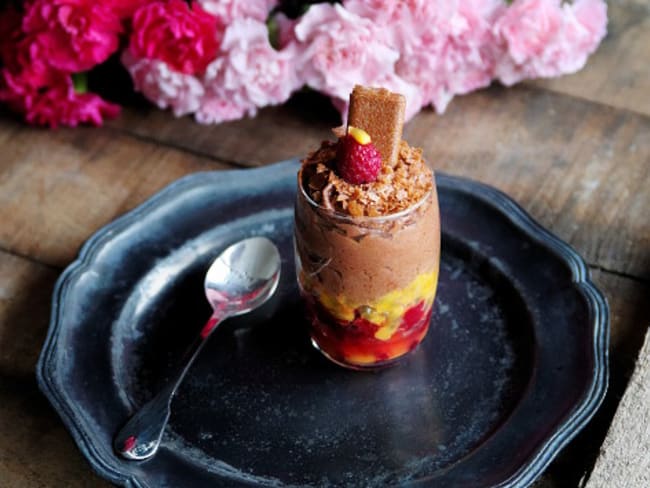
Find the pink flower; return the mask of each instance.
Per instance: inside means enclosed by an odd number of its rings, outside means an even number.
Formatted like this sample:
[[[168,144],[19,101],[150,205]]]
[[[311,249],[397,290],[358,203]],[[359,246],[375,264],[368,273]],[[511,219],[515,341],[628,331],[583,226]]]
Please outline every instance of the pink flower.
[[[10,10],[0,15],[0,65],[3,65],[4,78],[10,78],[17,90],[37,89],[52,82],[54,75],[58,76],[58,71],[50,66],[45,48],[39,42],[36,35],[23,35],[21,28],[22,17],[16,11]]]
[[[60,70],[70,73],[84,71],[106,60],[118,47],[118,36],[122,30],[119,19],[104,2],[97,2],[90,0],[33,0],[26,3],[22,27],[23,33],[27,36],[34,36],[45,50],[48,63]]]
[[[554,38],[562,26],[562,9],[559,0],[515,0],[512,4],[496,22],[494,26],[494,32],[506,42],[509,54],[515,63],[520,64],[541,55],[546,47]]]
[[[572,73],[577,71],[585,65],[588,56],[595,51],[607,32],[607,4],[602,0],[575,0],[572,4],[563,6],[564,22],[562,33],[558,37],[556,46],[551,46],[548,55],[557,59],[558,74]]]
[[[3,56],[4,66],[0,72],[11,94],[6,96],[10,98],[20,93],[26,96],[54,83],[61,78],[61,72],[53,68],[48,64],[44,47],[32,36],[21,39],[13,46],[13,50],[8,50]],[[2,92],[0,87],[0,97]]]
[[[380,80],[394,73],[394,66],[399,56],[399,52],[389,46],[384,30],[370,20],[349,12],[340,5],[317,4],[310,7],[306,14],[294,26],[294,42],[299,53],[297,60],[297,68],[300,79],[309,86],[330,96],[343,100],[347,99],[355,84],[377,85]]]
[[[138,9],[146,4],[150,3],[155,0],[102,0],[107,3],[115,14],[121,19],[130,19]]]
[[[345,9],[355,14],[369,19],[383,26],[387,25],[400,17],[401,8],[400,3],[394,0],[344,0],[343,3]]]
[[[36,99],[33,105],[26,111],[26,119],[29,124],[44,125],[54,128],[59,124],[71,127],[75,127],[83,123],[101,127],[104,119],[116,117],[120,112],[120,106],[107,102],[97,95],[90,93],[77,94],[69,88],[62,87],[50,90]]]
[[[453,94],[447,86],[445,78],[446,74],[442,68],[441,63],[438,57],[441,51],[432,49],[425,51],[417,51],[409,56],[405,56],[399,61],[396,72],[404,79],[418,87],[422,102],[422,106],[433,104],[438,113],[443,113],[446,107],[453,97]]]
[[[148,4],[136,11],[133,20],[133,30],[130,41],[129,50],[135,58],[155,59],[163,62],[173,70],[190,75],[203,73],[208,64],[214,59],[219,47],[219,24],[217,19],[203,10],[197,2],[193,3],[191,8],[182,0],[170,0],[166,2],[158,1]]]
[[[205,76],[205,83],[212,100],[228,100],[228,104],[210,103],[213,108],[236,106],[252,117],[259,107],[283,103],[299,85],[293,64],[294,52],[291,47],[277,52],[270,44],[265,23],[249,19],[240,19],[232,22],[226,31],[222,43],[220,56],[208,66]]]
[[[221,94],[210,94],[205,97],[195,115],[195,120],[202,124],[215,124],[240,119],[245,116],[249,108],[225,97]]]
[[[175,116],[179,117],[196,111],[199,107],[205,91],[201,81],[194,76],[173,70],[164,62],[159,60],[144,58],[139,59],[135,57],[127,49],[122,56],[122,62],[130,73],[136,90],[142,93],[148,99],[162,109],[171,108]]]
[[[412,54],[421,44],[422,37],[434,35],[442,36],[447,32],[450,20],[458,8],[459,0],[410,0],[406,1],[384,0],[345,0],[344,5],[347,10],[370,20],[384,31],[390,45],[402,54]]]
[[[79,93],[75,92],[70,76],[50,65],[49,46],[43,42],[42,32],[37,29],[33,32],[26,34],[22,32],[20,18],[10,14],[0,20],[0,32],[3,40],[0,44],[0,55],[3,67],[0,71],[0,101],[5,103],[13,110],[24,115],[28,123],[56,127],[60,125],[75,126],[81,123],[88,123],[101,126],[104,118],[116,116],[120,110],[119,106],[106,102],[96,95],[88,93]]]
[[[28,123],[36,125],[43,125],[55,128],[61,125],[73,127],[83,123],[87,123],[97,126],[102,125],[104,119],[116,117],[120,111],[120,107],[105,101],[97,95],[89,93],[76,93],[73,86],[70,76],[61,74],[48,85],[35,90],[28,86],[18,84],[20,79],[14,79],[8,71],[3,71],[3,77],[0,83],[0,100],[8,103],[11,108],[23,114]]]
[[[279,0],[198,0],[204,9],[222,20],[227,25],[237,19],[241,19],[248,18],[262,22],[265,22],[270,12],[279,2]]]
[[[502,49],[498,43],[492,30],[492,26],[495,20],[503,11],[505,7],[501,0],[465,0],[458,4],[458,8],[450,20],[450,29],[444,41],[439,66],[442,71],[445,89],[452,95],[464,94],[489,85],[493,79],[497,60],[501,55]]]
[[[575,0],[570,7],[577,21],[584,29],[584,37],[582,37],[583,44],[580,46],[591,53],[605,36],[607,32],[606,28],[607,24],[607,4],[601,0]]]
[[[501,18],[495,25],[495,31],[505,47],[505,52],[497,64],[496,75],[503,84],[511,85],[524,79],[542,77],[553,77],[577,71],[583,67],[589,54],[593,52],[606,34],[606,3],[602,0],[577,0],[572,4],[557,5],[557,0],[552,2],[559,10],[559,21],[553,21],[552,35],[548,32],[544,37],[544,43],[537,45],[535,49],[524,55],[524,50],[517,47],[522,43],[513,30],[503,29],[504,22]],[[547,16],[546,10],[542,9],[541,17]],[[528,20],[534,23],[534,16]],[[509,10],[504,17],[510,14]]]
[[[493,77],[497,56],[493,51],[494,39],[491,29],[494,19],[503,7],[501,0],[465,0],[461,2],[429,2],[417,1],[403,2],[395,9],[389,26],[393,31],[393,40],[399,44],[401,55],[396,67],[396,73],[408,82],[417,86],[421,93],[423,105],[433,104],[438,113],[442,113],[455,94],[462,94],[489,85]],[[361,3],[357,0],[348,0]]]

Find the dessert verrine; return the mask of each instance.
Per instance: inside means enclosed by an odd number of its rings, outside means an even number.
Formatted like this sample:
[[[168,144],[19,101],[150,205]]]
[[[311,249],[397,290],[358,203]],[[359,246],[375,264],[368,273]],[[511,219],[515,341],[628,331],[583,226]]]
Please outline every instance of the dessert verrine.
[[[438,276],[440,249],[439,211],[433,173],[423,159],[421,150],[412,148],[401,139],[404,104],[403,97],[385,90],[356,87],[350,99],[349,125],[346,130],[337,131],[338,141],[326,141],[303,161],[299,172],[295,220],[296,263],[300,290],[305,300],[312,342],[328,358],[344,366],[361,369],[384,366],[411,351],[422,341],[428,329]]]

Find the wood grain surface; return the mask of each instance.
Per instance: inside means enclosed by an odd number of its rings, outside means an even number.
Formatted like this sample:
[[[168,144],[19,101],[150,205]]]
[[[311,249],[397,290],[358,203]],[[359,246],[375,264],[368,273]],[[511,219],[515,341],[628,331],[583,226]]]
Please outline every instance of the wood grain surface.
[[[537,81],[507,90],[497,86],[454,100],[443,117],[426,110],[406,126],[405,136],[412,144],[422,146],[433,168],[487,182],[512,196],[543,225],[575,247],[587,259],[595,281],[610,302],[612,324],[611,385],[603,406],[589,426],[564,450],[536,485],[540,487],[576,488],[592,469],[632,371],[650,321],[650,68],[650,6],[646,0],[609,1],[610,34],[582,72],[558,79]],[[48,327],[51,294],[57,277],[90,235],[170,182],[190,172],[261,165],[304,154],[330,135],[330,128],[338,124],[338,116],[326,100],[301,93],[284,106],[261,110],[257,118],[203,128],[188,118],[174,119],[169,113],[137,105],[126,107],[123,116],[103,128],[48,131],[28,128],[9,115],[0,114],[0,430],[0,487],[100,487],[109,485],[95,476],[72,442],[63,425],[37,389],[33,370]],[[639,454],[633,442],[627,442],[631,460]],[[628,420],[619,424],[633,430],[635,422]],[[615,444],[603,447],[613,453]]]
[[[0,142],[5,160],[0,168],[0,206],[3,210],[3,222],[0,228],[0,248],[50,265],[63,266],[76,256],[79,246],[97,229],[134,206],[170,182],[190,172],[223,169],[225,165],[180,151],[145,142],[108,130],[78,129],[53,132],[26,128],[16,122],[0,118]]]

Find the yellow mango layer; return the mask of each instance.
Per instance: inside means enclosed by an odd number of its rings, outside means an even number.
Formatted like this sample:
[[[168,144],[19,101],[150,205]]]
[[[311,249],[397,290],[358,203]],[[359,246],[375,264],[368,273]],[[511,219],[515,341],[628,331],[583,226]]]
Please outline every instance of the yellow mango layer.
[[[350,301],[342,295],[334,296],[324,292],[317,282],[309,282],[302,272],[300,278],[303,289],[316,297],[324,308],[337,319],[346,322],[352,321],[355,317],[355,310],[359,309],[361,317],[379,326],[374,338],[381,340],[388,341],[399,327],[403,316],[407,309],[422,301],[426,309],[432,304],[437,286],[438,274],[437,270],[432,272],[420,274],[406,287],[392,291],[369,303],[355,303]]]

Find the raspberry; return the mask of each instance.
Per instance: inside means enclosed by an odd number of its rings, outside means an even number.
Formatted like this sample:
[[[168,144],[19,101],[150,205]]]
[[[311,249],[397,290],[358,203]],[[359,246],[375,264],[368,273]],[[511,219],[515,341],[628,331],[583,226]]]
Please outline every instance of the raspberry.
[[[349,134],[340,139],[337,154],[337,166],[338,172],[343,179],[349,183],[354,184],[359,184],[372,182],[376,180],[379,174],[382,163],[381,156],[371,141],[361,145],[353,135]]]
[[[422,322],[425,317],[424,301],[420,301],[415,305],[407,309],[403,315],[401,324],[401,328],[405,330],[409,329],[417,325]]]

